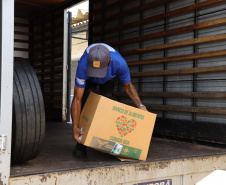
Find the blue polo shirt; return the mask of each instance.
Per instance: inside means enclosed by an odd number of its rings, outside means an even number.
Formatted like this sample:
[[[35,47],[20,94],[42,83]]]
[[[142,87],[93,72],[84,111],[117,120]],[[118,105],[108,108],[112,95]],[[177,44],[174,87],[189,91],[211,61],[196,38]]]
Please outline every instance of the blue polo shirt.
[[[118,76],[120,80],[123,84],[129,83],[131,81],[129,69],[127,64],[124,58],[120,55],[118,51],[106,44],[102,43],[97,43],[89,46],[85,51],[80,60],[78,64],[75,80],[75,84],[80,88],[85,88],[86,84],[86,80],[88,80],[94,83],[99,84],[103,84],[116,76]],[[88,61],[87,63],[88,54],[91,48],[96,45],[103,45],[106,47],[107,47],[110,52],[110,57],[112,60],[108,68],[106,76],[103,78],[96,78],[87,76],[87,69]]]

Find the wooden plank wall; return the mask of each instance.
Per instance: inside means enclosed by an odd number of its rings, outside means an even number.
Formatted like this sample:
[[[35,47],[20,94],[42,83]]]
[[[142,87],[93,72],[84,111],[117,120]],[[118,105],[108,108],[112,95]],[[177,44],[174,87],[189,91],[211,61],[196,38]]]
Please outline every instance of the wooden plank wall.
[[[29,39],[31,35],[31,33],[29,33],[29,21],[28,19],[24,19],[15,17],[14,30],[14,57],[18,57],[29,58]]]
[[[64,17],[63,10],[61,9],[49,13],[34,19],[30,20],[32,39],[31,37],[30,54],[30,59],[33,66],[38,77],[41,87],[44,99],[46,114],[47,119],[53,119],[62,120],[62,106],[63,72],[63,23]]]
[[[226,143],[226,139],[224,135],[226,134],[226,79],[226,15],[226,0],[188,0],[184,1],[178,0],[104,0],[100,1],[94,0],[92,1],[93,12],[90,12],[93,16],[90,38],[94,43],[104,42],[110,45],[119,51],[126,60],[130,69],[132,80],[143,102],[149,110],[158,114],[158,118],[161,118],[160,129],[156,123],[156,131],[160,134],[221,143]],[[199,134],[195,133],[193,138],[191,130],[197,128],[188,126],[187,122],[196,123],[193,125],[198,125],[204,123],[209,123],[216,126],[216,131],[223,128],[224,132],[214,140],[213,138],[203,137],[199,129]],[[115,93],[119,101],[130,104],[132,103],[126,96],[119,82]],[[183,130],[179,133],[175,133],[174,129],[184,123],[186,126],[182,125]],[[203,135],[208,135],[206,128]],[[163,130],[166,124],[168,130]]]

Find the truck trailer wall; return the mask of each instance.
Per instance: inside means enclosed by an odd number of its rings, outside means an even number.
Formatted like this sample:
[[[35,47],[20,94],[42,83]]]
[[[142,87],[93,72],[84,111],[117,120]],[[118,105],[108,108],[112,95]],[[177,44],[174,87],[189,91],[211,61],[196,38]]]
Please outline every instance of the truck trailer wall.
[[[64,12],[67,8],[81,1],[82,0],[70,1],[63,0],[65,1],[37,1],[33,3],[28,3],[25,1],[16,1],[15,14],[15,39],[14,56],[19,57],[28,58],[33,67],[34,68],[39,80],[44,98],[46,114],[47,119],[53,119],[61,121],[62,119],[62,115],[63,107],[64,103],[63,98],[67,99],[67,97],[63,97],[63,77],[64,69],[63,71],[64,62],[63,64],[64,56],[64,42],[68,42],[64,38],[64,21]]]
[[[64,9],[60,9],[30,20],[30,24],[32,25],[31,32],[32,37],[31,38],[32,41],[30,59],[33,66],[38,77],[41,87],[44,99],[45,106],[47,119],[55,119],[62,120],[62,100],[63,78],[63,45],[64,13]]]
[[[155,129],[155,133],[158,134],[221,143],[226,143],[225,135],[226,131],[226,103],[225,99],[226,85],[225,87],[226,77],[225,71],[226,69],[225,57],[226,45],[226,19],[225,14],[226,2],[222,0],[187,0],[183,1],[179,0],[148,0],[130,1],[126,0],[122,1],[117,0],[113,1],[108,0],[102,1],[94,1],[90,1],[94,9],[91,13],[93,18],[92,31],[90,31],[90,38],[94,43],[105,42],[118,50],[126,60],[129,66],[133,83],[138,91],[143,103],[151,111],[158,114],[158,120]],[[121,85],[118,85],[117,92],[115,93],[119,100],[125,103],[133,103],[128,99],[126,99]]]

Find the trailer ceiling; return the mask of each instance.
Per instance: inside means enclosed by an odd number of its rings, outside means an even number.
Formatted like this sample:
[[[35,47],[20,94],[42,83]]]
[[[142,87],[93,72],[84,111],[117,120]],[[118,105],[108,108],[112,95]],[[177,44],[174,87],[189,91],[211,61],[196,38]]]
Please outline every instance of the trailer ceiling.
[[[69,0],[31,0],[15,0],[15,15],[16,17],[27,18],[32,18],[37,16],[43,13],[45,13],[57,7],[66,3],[67,2],[69,2]]]

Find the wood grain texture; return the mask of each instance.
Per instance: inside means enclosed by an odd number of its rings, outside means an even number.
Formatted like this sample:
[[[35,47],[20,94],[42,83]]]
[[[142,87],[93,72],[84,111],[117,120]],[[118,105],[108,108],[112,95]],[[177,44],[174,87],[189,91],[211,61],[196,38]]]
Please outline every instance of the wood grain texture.
[[[170,62],[181,61],[195,59],[207,58],[211,57],[224,56],[226,55],[226,50],[221,50],[217,51],[213,51],[200,53],[189,54],[185,55],[174,56],[170,57],[160,58],[145,60],[138,61],[128,62],[128,66],[144,65],[151,64],[161,63],[166,62]]]
[[[96,36],[104,34],[113,32],[122,30],[123,29],[131,28],[132,27],[137,26],[151,22],[166,18],[182,14],[183,13],[184,13],[195,10],[210,6],[220,3],[225,2],[225,0],[209,0],[207,1],[206,1],[192,5],[182,8],[167,12],[167,13],[160,14],[152,17],[150,17],[136,21],[129,23],[117,26],[118,27],[111,28],[98,32],[94,32],[93,35]]]
[[[148,40],[165,36],[176,34],[189,31],[205,28],[217,26],[221,25],[226,24],[226,18],[219,18],[221,19],[217,19],[205,22],[189,25],[190,26],[181,27],[173,29],[160,32],[149,34],[137,37],[127,39],[111,42],[108,43],[109,45],[114,46],[123,45],[138,42],[146,40]]]
[[[195,68],[182,69],[174,70],[167,70],[157,71],[139,72],[131,73],[131,77],[133,77],[156,76],[174,75],[178,75],[193,74],[204,73],[217,72],[221,72],[226,71],[226,65],[222,65],[224,66],[205,67]]]
[[[200,44],[204,43],[213,42],[224,40],[226,40],[226,34],[218,34],[220,35],[215,35],[204,37],[192,39],[181,41],[159,45],[143,48],[136,49],[120,52],[120,54],[124,56],[134,54],[136,54],[148,52],[156,50],[166,49],[178,47],[182,46],[186,46],[196,44]]]

